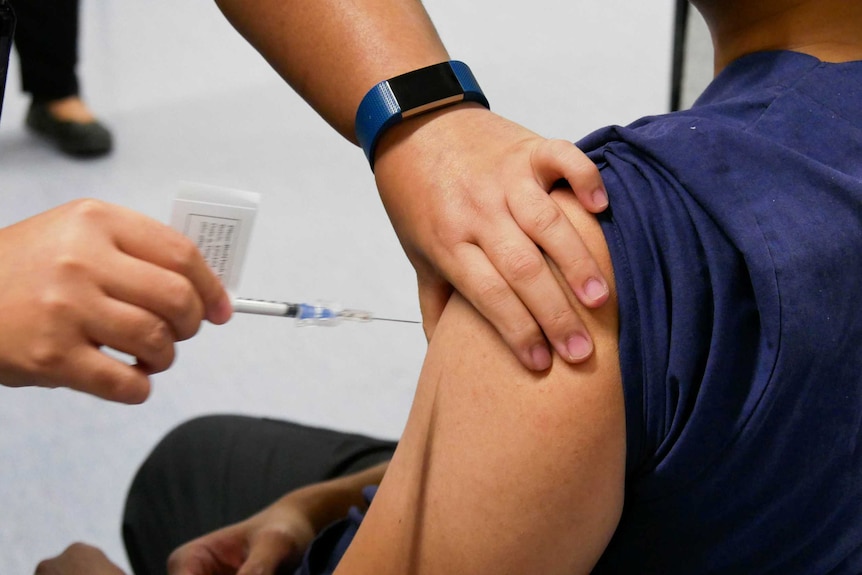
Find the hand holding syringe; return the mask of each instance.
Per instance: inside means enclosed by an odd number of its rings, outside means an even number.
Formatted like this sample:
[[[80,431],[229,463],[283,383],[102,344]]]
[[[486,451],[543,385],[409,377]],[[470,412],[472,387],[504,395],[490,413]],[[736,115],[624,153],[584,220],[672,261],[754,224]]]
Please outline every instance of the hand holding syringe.
[[[342,309],[339,305],[329,304],[322,304],[292,303],[240,298],[234,298],[233,303],[234,312],[277,316],[295,318],[299,326],[311,325],[332,326],[338,325],[342,320],[362,322],[369,322],[373,320],[418,324],[419,321],[388,318],[374,317],[371,312],[352,309]]]

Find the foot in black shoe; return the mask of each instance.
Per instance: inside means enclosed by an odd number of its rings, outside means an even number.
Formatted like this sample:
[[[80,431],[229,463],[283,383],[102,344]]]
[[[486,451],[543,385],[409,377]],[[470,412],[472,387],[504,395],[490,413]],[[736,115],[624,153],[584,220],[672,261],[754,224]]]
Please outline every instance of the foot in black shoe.
[[[35,103],[31,104],[26,119],[26,124],[31,130],[55,143],[61,151],[71,156],[78,157],[93,157],[102,156],[110,152],[112,148],[112,136],[105,126],[97,121],[83,122],[66,121],[57,118],[50,112],[46,103]]]

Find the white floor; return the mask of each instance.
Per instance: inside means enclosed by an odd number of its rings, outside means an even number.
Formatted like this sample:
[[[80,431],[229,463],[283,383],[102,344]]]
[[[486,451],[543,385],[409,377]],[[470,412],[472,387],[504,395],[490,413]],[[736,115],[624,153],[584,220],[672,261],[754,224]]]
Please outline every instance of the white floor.
[[[249,297],[294,300],[328,299],[388,316],[419,319],[412,272],[388,224],[362,153],[340,138],[296,97],[226,23],[213,4],[190,0],[126,0],[122,2],[83,2],[81,75],[86,98],[115,132],[116,152],[105,160],[79,162],[64,158],[21,129],[27,102],[18,92],[17,65],[13,62],[0,135],[0,227],[82,195],[123,204],[166,221],[176,181],[191,180],[257,191],[264,196],[244,273],[242,294]],[[155,393],[144,406],[118,406],[65,391],[0,388],[0,574],[30,574],[40,559],[57,553],[74,539],[102,546],[115,561],[126,565],[118,528],[125,490],[136,467],[155,442],[176,424],[199,413],[230,412],[267,415],[396,438],[404,423],[425,347],[420,327],[386,323],[325,328],[297,328],[288,320],[256,316],[237,317],[221,329],[206,325],[197,338],[181,344],[174,368],[155,377]],[[631,1],[498,3],[488,0],[446,2],[425,2],[453,56],[469,62],[497,111],[545,135],[575,139],[606,123],[625,123],[644,115],[667,110],[672,1]]]

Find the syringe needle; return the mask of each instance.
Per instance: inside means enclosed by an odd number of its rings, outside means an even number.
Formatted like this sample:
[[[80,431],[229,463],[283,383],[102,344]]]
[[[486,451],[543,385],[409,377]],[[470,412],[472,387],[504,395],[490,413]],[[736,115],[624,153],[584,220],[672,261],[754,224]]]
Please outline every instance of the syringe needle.
[[[370,318],[376,321],[382,321],[395,322],[413,324],[420,324],[420,321],[389,318],[375,317]]]
[[[387,318],[372,316],[370,312],[360,310],[344,309],[339,312],[339,317],[343,319],[366,322],[369,321],[377,321],[375,320],[412,324],[418,324],[422,322],[412,320],[399,319],[391,318]]]

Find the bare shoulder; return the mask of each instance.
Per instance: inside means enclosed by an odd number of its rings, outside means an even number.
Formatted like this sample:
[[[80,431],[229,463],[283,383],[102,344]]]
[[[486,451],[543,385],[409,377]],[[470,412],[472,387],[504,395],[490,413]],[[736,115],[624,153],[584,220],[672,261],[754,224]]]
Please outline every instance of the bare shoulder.
[[[337,573],[450,573],[493,574],[530,572],[548,574],[588,573],[606,546],[618,522],[622,507],[625,464],[625,422],[617,343],[617,310],[612,288],[612,300],[598,311],[579,308],[597,346],[594,356],[585,364],[571,365],[556,357],[550,370],[537,374],[524,369],[492,328],[466,301],[456,295],[450,300],[430,344],[405,433],[368,515]],[[577,227],[609,279],[613,271],[598,222],[563,191],[553,195]]]

